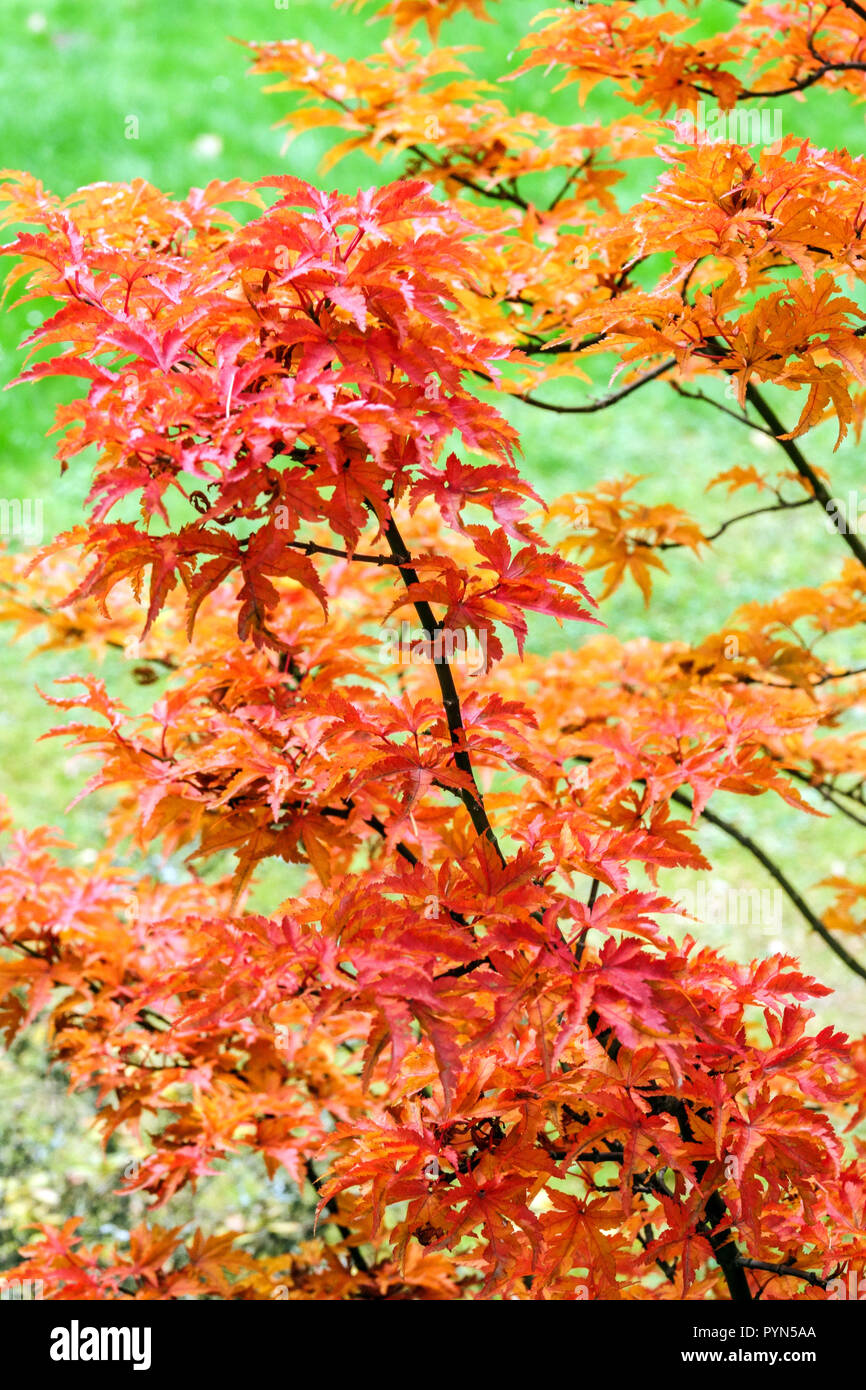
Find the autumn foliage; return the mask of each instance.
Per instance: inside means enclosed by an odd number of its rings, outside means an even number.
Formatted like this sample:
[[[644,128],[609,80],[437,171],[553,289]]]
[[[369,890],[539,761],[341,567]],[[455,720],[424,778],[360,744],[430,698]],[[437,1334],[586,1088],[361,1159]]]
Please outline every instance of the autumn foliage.
[[[857,819],[866,772],[861,723],[866,677],[814,650],[816,634],[852,634],[866,619],[866,553],[854,527],[825,537],[839,564],[832,580],[744,608],[709,638],[621,643],[604,624],[604,599],[625,581],[650,597],[668,548],[689,547],[711,583],[713,533],[675,504],[642,505],[639,480],[621,475],[544,507],[519,466],[518,436],[499,407],[508,395],[580,416],[644,390],[684,393],[733,413],[779,442],[777,471],[732,465],[712,483],[755,500],[729,524],[765,510],[829,509],[833,484],[797,441],[827,418],[859,437],[866,401],[864,159],[790,133],[769,147],[709,135],[682,118],[703,100],[727,116],[822,83],[846,102],[864,97],[866,13],[854,0],[731,6],[730,28],[694,38],[702,4],[586,3],[543,12],[514,57],[514,72],[618,98],[617,118],[563,126],[509,105],[438,32],[481,2],[391,0],[392,35],[379,57],[343,62],[297,40],[252,46],[255,72],[276,75],[295,129],[337,127],[345,149],[404,156],[405,177],[349,198],[290,178],[213,184],[176,201],[141,181],[54,197],[30,174],[6,173],[2,193],[14,296],[52,301],[23,379],[83,378],[82,395],[58,410],[60,465],[94,469],[87,519],[30,560],[5,556],[0,616],[54,646],[121,647],[158,698],[135,716],[92,674],[45,694],[63,715],[57,731],[97,760],[88,788],[116,789],[96,867],[68,867],[57,833],[13,831],[0,870],[0,1019],[8,1041],[47,1010],[52,1051],[77,1087],[97,1087],[102,1132],[144,1126],[150,1151],[129,1184],[161,1203],[243,1147],[320,1191],[318,1235],[288,1255],[254,1259],[233,1240],[147,1225],[116,1246],[85,1247],[72,1224],[41,1230],[22,1250],[21,1272],[44,1279],[49,1298],[270,1298],[278,1285],[293,1299],[822,1299],[835,1276],[866,1272],[866,1041],[814,1025],[810,1002],[829,993],[788,954],[739,964],[669,926],[678,906],[656,886],[658,870],[710,871],[696,838],[702,819],[739,834],[711,805],[716,792],[780,797],[798,816],[824,809]],[[770,861],[770,871],[829,948],[866,979],[845,941],[862,932],[866,887],[843,876],[823,917]],[[432,635],[478,639],[485,661],[475,678],[440,653],[409,662],[383,658],[381,630],[408,618]],[[248,904],[263,862],[304,867],[303,887],[265,915]],[[184,884],[120,867],[120,848],[188,856]],[[525,645],[531,614],[560,619],[563,649],[543,659]],[[662,160],[649,192],[628,206],[617,194],[628,167]],[[616,376],[606,397],[580,384],[600,354]],[[560,378],[573,382],[572,405],[544,396]]]

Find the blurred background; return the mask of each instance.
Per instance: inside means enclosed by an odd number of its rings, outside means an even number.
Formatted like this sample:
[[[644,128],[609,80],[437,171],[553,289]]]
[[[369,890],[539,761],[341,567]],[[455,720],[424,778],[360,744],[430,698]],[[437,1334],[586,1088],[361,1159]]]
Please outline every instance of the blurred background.
[[[215,178],[253,179],[281,171],[348,192],[398,176],[399,163],[354,155],[320,178],[316,168],[333,141],[330,131],[310,132],[284,149],[285,95],[262,93],[267,81],[245,76],[249,55],[230,38],[269,40],[296,36],[345,57],[377,51],[389,27],[325,0],[198,0],[41,0],[3,0],[0,31],[4,60],[0,88],[0,165],[30,171],[61,195],[87,183],[144,178],[178,196]],[[509,400],[502,407],[522,432],[525,474],[546,500],[625,474],[646,474],[638,496],[645,502],[674,501],[708,528],[753,503],[705,489],[711,476],[738,463],[775,473],[785,461],[772,443],[719,413],[683,400],[659,383],[614,411],[583,417],[558,417]],[[136,1148],[115,1137],[104,1154],[91,1128],[88,1096],[67,1097],[61,1068],[47,1074],[39,1029],[0,1057],[0,1268],[11,1264],[28,1222],[81,1215],[87,1237],[107,1240],[141,1219],[143,1200],[114,1194]],[[701,641],[743,603],[765,601],[787,589],[833,579],[847,554],[815,509],[808,508],[732,527],[701,560],[686,552],[672,552],[648,610],[634,587],[625,587],[604,604],[601,615],[617,637]],[[37,694],[59,676],[88,669],[86,652],[29,655],[36,639],[10,646],[0,666],[0,785],[20,826],[60,825],[80,863],[91,862],[99,848],[103,801],[93,796],[65,811],[93,769],[57,740],[37,741],[58,719]],[[79,520],[88,482],[88,458],[82,454],[61,478],[48,434],[56,404],[76,394],[74,384],[49,381],[0,394],[0,498],[40,500],[45,541]],[[311,1191],[299,1198],[282,1175],[268,1180],[258,1160],[237,1158],[199,1192],[178,1195],[155,1217],[164,1225],[193,1221],[208,1230],[243,1228],[249,1247],[263,1252],[288,1248],[309,1229]],[[831,873],[852,872],[866,844],[849,821],[817,821],[768,796],[752,800],[718,797],[712,805],[757,839],[803,891]],[[820,1005],[819,1018],[858,1033],[864,1030],[863,989],[785,905],[780,922],[706,926],[701,938],[741,959],[789,949],[838,993]],[[478,45],[471,62],[480,75],[494,81],[543,4],[510,0],[489,6],[495,23],[481,24],[461,15],[443,28],[440,43]],[[801,100],[784,99],[784,132],[866,154],[864,111],[846,96],[812,90]],[[554,79],[535,74],[502,86],[502,100],[564,122],[602,119],[619,109],[602,88],[580,110],[575,86],[556,92]],[[813,465],[830,469],[833,495],[845,497],[863,475],[861,445],[851,438],[833,455],[834,429],[828,425],[808,435],[803,448]],[[772,881],[737,847],[707,826],[701,840],[721,882],[735,891],[772,888]],[[0,383],[15,377],[23,356],[17,345],[42,314],[31,305],[0,315]],[[586,640],[586,634],[538,619],[528,645],[541,652]],[[122,698],[138,701],[122,657],[108,653],[99,672]],[[655,173],[644,164],[629,169],[619,194],[623,206],[647,187]],[[700,6],[701,22],[710,28],[729,22],[730,5],[720,0]],[[866,642],[854,633],[845,641],[845,664],[866,665]],[[545,388],[549,399],[577,399],[580,387]],[[671,874],[661,879],[664,891],[693,886]],[[792,421],[794,401],[781,402]],[[607,373],[594,368],[600,390]]]

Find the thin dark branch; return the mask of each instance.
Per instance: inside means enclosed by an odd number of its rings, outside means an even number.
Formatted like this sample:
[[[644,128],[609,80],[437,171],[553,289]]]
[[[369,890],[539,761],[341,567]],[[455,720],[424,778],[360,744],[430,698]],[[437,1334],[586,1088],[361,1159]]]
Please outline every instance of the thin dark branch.
[[[752,1301],[752,1294],[741,1264],[742,1257],[730,1230],[719,1230],[727,1215],[727,1207],[720,1193],[715,1190],[709,1194],[704,1205],[706,1220],[700,1219],[695,1223],[709,1241],[718,1264],[722,1270],[732,1301],[741,1302]],[[688,1144],[694,1143],[694,1136],[686,1104],[680,1097],[655,1096],[657,1111],[671,1114],[677,1121],[681,1137]],[[635,1189],[655,1192],[669,1200],[674,1200],[674,1195],[657,1174],[635,1175],[633,1182]],[[623,1163],[624,1157],[621,1146],[617,1143],[607,1152],[595,1150],[584,1151],[578,1154],[578,1161]],[[695,1165],[695,1176],[699,1184],[710,1167],[707,1161],[699,1160]]]
[[[286,541],[287,547],[303,551],[306,555],[320,554],[362,563],[390,566],[395,566],[398,562],[390,555],[369,554],[357,552],[351,553],[345,550],[323,545],[310,541],[296,541]]]
[[[814,504],[814,497],[806,497],[788,502],[781,500],[777,503],[753,509],[729,518],[718,526],[716,530],[702,536],[702,541],[708,543],[712,542],[720,536],[731,526],[755,516],[761,514],[787,510]],[[656,543],[636,537],[635,543],[656,550],[667,550],[683,548],[686,542],[666,541]]]
[[[775,689],[783,689],[795,690],[804,688],[803,684],[778,680],[763,680],[757,677],[740,672],[734,679],[736,683],[757,685]],[[848,678],[863,673],[862,668],[851,668],[847,670],[836,672],[827,672],[823,675],[809,682],[809,688],[814,689],[829,682]]]
[[[779,867],[753,839],[727,820],[705,807],[700,814],[706,821],[720,829],[744,848],[760,863],[777,883],[807,923],[825,942],[836,955],[859,977],[866,980],[866,970],[835,938]],[[693,805],[691,799],[682,792],[674,792],[671,799],[692,811]]]
[[[591,156],[587,156],[580,164],[574,166],[569,172],[563,185],[548,205],[548,211],[552,211],[566,194],[570,186],[579,173],[591,162]]]
[[[808,786],[819,794],[821,798],[830,804],[844,816],[860,826],[866,827],[866,818],[860,816],[837,799],[837,795],[846,795],[840,790],[829,786],[825,783],[816,783],[806,774],[796,769],[788,767],[786,771],[788,775]]]
[[[709,542],[719,538],[730,526],[760,514],[798,508],[812,503],[813,499],[809,497],[790,501],[780,500],[778,504],[761,507],[734,516],[721,523],[715,531],[707,534],[704,539]]]
[[[575,345],[561,342],[544,342],[534,345],[530,343],[518,343],[516,346],[527,355],[545,356],[568,355],[578,355],[587,348],[594,346],[604,341],[606,334],[602,332],[588,336]],[[526,333],[530,330],[522,330]]]
[[[746,390],[747,398],[768,425],[779,445],[793,464],[799,475],[809,483],[816,499],[828,515],[833,511],[833,499],[821,480],[793,440],[781,438],[787,432],[772,408],[753,384],[749,383]],[[866,567],[866,549],[856,533],[847,528],[839,532],[844,542],[860,562]]]
[[[675,1270],[675,1263],[671,1263],[660,1258],[655,1258],[655,1263],[670,1283],[676,1283]],[[637,1239],[646,1251],[655,1238],[655,1233],[651,1224],[647,1223],[643,1231],[637,1232]]]
[[[489,957],[485,956],[464,964],[445,971],[433,977],[434,981],[447,978],[460,978],[472,972],[481,966],[490,963]]]
[[[677,364],[671,359],[659,365],[627,385],[599,400],[582,405],[562,405],[538,400],[530,394],[517,394],[516,398],[537,408],[560,414],[587,414],[597,412],[617,403],[650,382],[657,379]]]
[[[575,945],[574,952],[574,958],[577,965],[579,966],[582,960],[586,942],[586,938],[589,928],[588,925],[581,934]],[[587,907],[590,913],[591,913],[596,901],[601,882],[595,877],[592,882],[587,902]]]
[[[352,1234],[351,1230],[340,1223],[337,1208],[336,1198],[331,1197],[325,1203],[322,1209],[328,1212],[346,1246],[347,1252],[358,1272],[364,1274],[369,1273],[369,1267],[364,1256],[356,1246],[350,1246],[348,1242]],[[324,1175],[317,1172],[315,1167],[311,1162],[309,1166],[314,1188],[321,1181]]]
[[[805,77],[785,87],[765,90],[742,89],[738,94],[738,100],[749,99],[761,99],[781,96],[803,91],[816,84],[828,73],[851,70],[855,71],[866,72],[866,62],[848,61],[838,62],[832,61],[825,63]],[[716,95],[712,90],[696,87],[696,90],[712,96]]]
[[[815,1287],[826,1289],[829,1280],[807,1271],[799,1269],[795,1266],[784,1264],[776,1264],[740,1256],[739,1263],[743,1268],[768,1272],[781,1276],[797,1278]]]
[[[723,831],[749,852],[766,870],[779,885],[807,923],[826,943],[835,954],[860,978],[866,979],[866,970],[832,935],[779,867],[751,837],[727,820],[705,807],[700,814],[707,821]],[[693,812],[693,802],[684,791],[674,791],[670,799]],[[584,763],[591,761],[588,757],[577,755],[576,761]],[[635,782],[640,785],[644,779],[637,778]],[[596,1025],[589,1024],[593,1032]]]
[[[529,204],[520,194],[512,182],[511,190],[501,186],[486,188],[463,175],[450,170],[447,164],[438,163],[430,154],[417,144],[407,146],[409,151],[429,166],[460,185],[480,195],[496,201],[507,202],[519,207],[525,211],[529,209]],[[390,143],[394,143],[396,137],[388,137]]]
[[[688,391],[680,384],[676,382],[671,382],[672,387],[681,397],[705,403],[726,414],[755,431],[771,438],[776,438],[770,430],[749,419],[747,415],[729,407],[709,396],[699,389],[695,391]]]
[[[450,665],[443,655],[436,656],[435,652],[431,659],[439,685],[445,714],[454,751],[454,763],[471,785],[459,787],[459,793],[477,833],[487,839],[496,852],[503,867],[506,861],[488,817],[467,746],[458,693]],[[410,554],[393,518],[389,517],[385,530],[385,536],[407,588],[419,582]],[[414,600],[414,606],[423,627],[433,638],[441,629],[428,602],[424,600]]]
[[[765,422],[769,432],[794,466],[798,474],[808,483],[814,497],[828,515],[835,511],[831,495],[812,466],[792,439],[781,437],[788,433],[773,409],[755,385],[750,381],[746,388],[746,398]],[[839,532],[845,543],[860,562],[866,568],[866,549],[855,532],[848,526]],[[717,338],[709,338],[706,343],[717,352],[724,354],[727,350],[725,343]],[[749,427],[754,429],[754,423],[733,412],[729,413]],[[714,361],[719,361],[711,354],[706,354]]]
[[[850,678],[857,675],[866,674],[866,667],[856,667],[834,672],[829,672],[813,681],[814,686],[822,685],[828,682]]]

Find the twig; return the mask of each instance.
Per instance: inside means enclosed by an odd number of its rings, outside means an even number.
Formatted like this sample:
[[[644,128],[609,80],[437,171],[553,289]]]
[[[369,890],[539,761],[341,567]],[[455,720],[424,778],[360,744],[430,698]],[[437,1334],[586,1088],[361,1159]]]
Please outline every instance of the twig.
[[[431,658],[440,688],[444,710],[454,751],[454,764],[469,780],[471,786],[460,786],[459,792],[476,832],[491,844],[504,867],[506,861],[484,807],[483,797],[477,783],[466,741],[459,698],[451,666],[442,654]],[[407,589],[419,582],[410,554],[393,518],[389,516],[385,529],[385,536]],[[420,599],[414,601],[414,606],[423,627],[433,638],[441,629],[428,602]]]
[[[836,955],[860,978],[866,980],[866,970],[835,938],[782,871],[758,844],[736,826],[705,807],[700,813],[703,819],[720,829],[744,848],[759,862],[779,885],[807,923],[825,942]],[[692,801],[682,792],[673,792],[672,799],[690,810],[694,809]]]
[[[560,414],[588,414],[603,410],[625,398],[643,386],[658,378],[677,364],[673,361],[666,361],[617,391],[590,403],[574,406],[541,401],[528,394],[516,394],[516,398],[537,408]]]
[[[787,1277],[795,1277],[815,1287],[826,1289],[829,1280],[823,1279],[819,1276],[791,1265],[777,1264],[739,1256],[738,1261],[743,1268],[764,1271]]]
[[[735,410],[707,395],[699,389],[692,391],[686,390],[680,383],[671,382],[673,389],[682,397],[707,404],[726,414],[755,431],[771,438],[776,438],[769,429],[751,420],[743,413]]]
[[[781,422],[769,404],[753,384],[749,383],[746,389],[747,397],[772,431],[776,440],[796,469],[799,475],[809,483],[816,498],[827,513],[831,511],[833,499],[816,473],[793,440],[781,438],[786,432]],[[866,549],[856,534],[849,529],[839,532],[848,547],[860,562],[866,567]]]

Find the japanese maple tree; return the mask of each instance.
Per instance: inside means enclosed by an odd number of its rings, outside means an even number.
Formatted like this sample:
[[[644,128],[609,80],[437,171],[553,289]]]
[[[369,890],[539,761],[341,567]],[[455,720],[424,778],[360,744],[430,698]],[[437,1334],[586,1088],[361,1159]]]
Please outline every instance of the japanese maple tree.
[[[0,1017],[7,1040],[47,1013],[51,1051],[77,1087],[95,1087],[102,1132],[143,1131],[149,1154],[128,1181],[159,1205],[241,1148],[319,1188],[318,1236],[287,1255],[254,1258],[226,1237],[144,1225],[119,1244],[85,1246],[72,1222],[27,1241],[18,1273],[42,1278],[50,1298],[537,1299],[827,1298],[835,1280],[866,1271],[866,1156],[856,1132],[866,1113],[866,1041],[815,1024],[810,1002],[830,993],[789,954],[739,964],[671,926],[679,905],[657,887],[660,869],[709,872],[698,829],[708,820],[757,858],[797,911],[862,981],[866,970],[843,942],[864,932],[864,882],[834,875],[835,906],[821,915],[760,844],[711,807],[716,792],[781,798],[797,816],[824,810],[864,824],[863,670],[816,653],[817,635],[855,636],[866,617],[866,547],[833,498],[830,464],[810,461],[799,440],[826,419],[859,436],[866,402],[864,158],[789,134],[757,149],[750,115],[819,84],[849,102],[866,95],[866,10],[853,0],[732,4],[729,27],[708,33],[705,4],[580,3],[541,13],[504,77],[542,76],[618,103],[616,117],[565,125],[510,107],[439,29],[469,13],[497,22],[494,0],[390,0],[393,34],[380,55],[343,62],[298,39],[252,46],[256,72],[277,74],[294,129],[338,127],[346,149],[403,156],[403,176],[353,197],[320,191],[291,176],[213,184],[176,201],[141,181],[52,196],[31,174],[6,173],[2,197],[17,295],[57,305],[30,337],[35,357],[22,376],[83,378],[85,394],[58,409],[60,465],[93,467],[87,519],[29,560],[5,555],[0,616],[56,647],[120,647],[158,698],[138,716],[90,672],[45,697],[70,716],[56,730],[98,761],[88,788],[117,789],[96,866],[69,867],[56,832],[13,830],[0,871]],[[542,506],[500,403],[509,396],[574,416],[611,407],[644,390],[685,394],[777,442],[777,473],[735,464],[711,482],[756,500],[713,531],[676,504],[641,505],[627,475]],[[671,547],[704,556],[703,583],[712,583],[712,542],[732,524],[810,506],[838,568],[826,582],[741,608],[719,633],[673,642],[621,642],[605,623],[605,598],[632,580],[648,600]],[[252,909],[257,871],[273,859],[304,880],[270,913]],[[187,855],[187,882],[121,867],[129,852]],[[560,619],[563,649],[543,658],[527,647],[533,613]],[[409,662],[380,638],[408,618],[427,633]],[[648,193],[629,205],[617,189],[631,163],[655,170]],[[599,399],[584,366],[602,355],[617,379]],[[472,677],[457,658],[471,638],[484,656]],[[546,384],[571,380],[573,400],[547,399]]]

